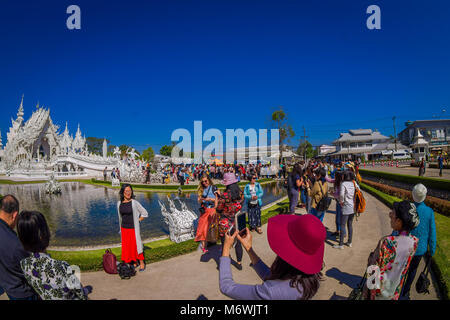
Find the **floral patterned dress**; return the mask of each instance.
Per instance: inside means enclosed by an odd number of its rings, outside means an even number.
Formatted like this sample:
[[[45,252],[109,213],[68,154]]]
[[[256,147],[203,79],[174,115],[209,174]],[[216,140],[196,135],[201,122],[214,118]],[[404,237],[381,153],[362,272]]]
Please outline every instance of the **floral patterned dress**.
[[[219,236],[223,238],[225,234],[235,223],[235,219],[234,221],[235,215],[242,209],[242,204],[238,201],[233,201],[231,198],[231,194],[225,191],[219,198],[217,210],[220,214],[219,225]]]
[[[398,300],[401,292],[410,263],[414,255],[418,245],[418,238],[409,234],[403,233],[397,236],[389,236],[385,238],[381,245],[377,260],[377,264],[380,269],[380,289],[371,290],[371,298],[377,300]]]
[[[87,297],[79,280],[75,273],[75,270],[66,262],[52,259],[48,254],[42,253],[33,253],[31,256],[21,260],[20,264],[25,277],[27,281],[41,298],[43,300],[86,300]]]

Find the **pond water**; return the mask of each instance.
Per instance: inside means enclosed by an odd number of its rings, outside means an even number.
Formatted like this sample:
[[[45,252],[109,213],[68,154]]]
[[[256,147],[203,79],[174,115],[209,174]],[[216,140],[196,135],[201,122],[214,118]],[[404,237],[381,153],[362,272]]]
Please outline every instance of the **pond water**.
[[[84,184],[80,182],[61,182],[62,195],[49,195],[45,193],[45,184],[4,185],[0,185],[0,195],[12,194],[16,196],[20,203],[20,210],[34,210],[42,212],[45,216],[51,231],[51,246],[93,246],[120,243],[119,226],[117,210],[118,190]],[[136,198],[149,212],[149,217],[141,223],[141,238],[146,239],[164,236],[169,234],[168,226],[164,223],[158,202],[159,199],[168,207],[168,195],[173,199],[179,198],[198,215],[197,193],[176,194],[145,192],[135,192]],[[284,189],[279,187],[276,183],[264,185],[263,206],[283,197],[286,193]],[[178,208],[179,203],[175,202]]]

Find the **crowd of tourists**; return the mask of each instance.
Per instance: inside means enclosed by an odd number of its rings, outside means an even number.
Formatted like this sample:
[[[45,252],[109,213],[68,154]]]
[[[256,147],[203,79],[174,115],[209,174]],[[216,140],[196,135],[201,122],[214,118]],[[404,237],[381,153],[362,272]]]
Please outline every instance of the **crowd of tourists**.
[[[319,288],[322,276],[324,248],[326,237],[326,229],[322,223],[326,210],[321,204],[323,199],[329,193],[333,195],[336,202],[336,230],[333,234],[339,241],[333,248],[344,249],[344,238],[348,235],[346,245],[352,247],[353,219],[357,212],[355,205],[355,194],[360,191],[359,184],[361,180],[357,163],[347,162],[334,165],[321,162],[296,163],[287,178],[286,184],[288,189],[290,214],[273,217],[268,221],[267,234],[269,245],[277,256],[269,268],[258,256],[252,246],[252,235],[249,229],[242,233],[226,233],[222,240],[222,256],[220,260],[220,290],[226,295],[235,299],[311,299]],[[372,300],[387,300],[410,299],[410,288],[421,260],[427,253],[429,262],[436,249],[436,230],[433,210],[424,204],[427,190],[421,183],[412,188],[413,202],[406,201],[395,202],[389,216],[392,234],[381,238],[375,249],[369,256],[367,266],[377,266],[380,272],[380,286],[369,290],[366,284],[360,288],[362,298]],[[248,255],[256,272],[263,279],[263,284],[253,286],[236,284],[233,280],[230,265],[230,251],[233,245],[237,248],[243,246]],[[307,214],[296,215],[295,210],[299,199]],[[236,249],[237,268],[241,270],[242,249]],[[236,196],[232,206],[237,209],[231,210],[235,215],[238,211],[240,199]],[[332,183],[333,189],[328,192],[328,182]]]
[[[269,170],[270,164],[264,164],[258,163],[256,164],[249,164],[245,165],[241,164],[237,164],[233,165],[229,164],[181,164],[177,165],[173,164],[168,164],[163,167],[162,171],[163,175],[162,182],[163,184],[174,183],[178,183],[181,185],[189,184],[190,182],[199,181],[204,174],[214,181],[218,181],[224,179],[224,175],[227,173],[234,173],[239,182],[242,180],[250,180],[251,175],[256,175],[258,178],[263,177],[269,177],[273,176]]]
[[[329,205],[323,200],[331,195],[336,201],[335,236],[338,242],[333,248],[342,249],[346,246],[352,247],[353,221],[357,212],[354,199],[360,190],[360,179],[357,163],[350,162],[331,164],[319,161],[297,162],[289,173],[286,168],[280,170],[280,176],[286,176],[286,186],[289,198],[289,214],[281,214],[269,219],[267,229],[268,244],[276,256],[270,267],[261,260],[253,247],[253,233],[262,234],[261,221],[261,209],[264,190],[259,182],[261,165],[211,166],[167,166],[177,176],[188,168],[198,182],[197,198],[200,208],[198,224],[195,239],[199,244],[202,254],[208,254],[210,244],[221,243],[221,254],[219,266],[219,285],[222,293],[234,299],[311,299],[318,291],[323,274],[325,242],[328,236],[323,221]],[[67,262],[52,259],[47,251],[50,241],[50,232],[45,217],[39,212],[25,210],[19,213],[19,201],[12,195],[6,195],[0,202],[0,294],[5,291],[10,300],[65,299],[87,299],[92,287],[82,285]],[[407,299],[421,258],[434,255],[436,248],[436,230],[433,211],[424,202],[428,190],[421,184],[417,184],[412,191],[414,202],[404,201],[395,203],[389,215],[392,234],[381,238],[373,252],[369,255],[368,265],[377,266],[380,271],[380,287],[371,290],[366,286],[361,288],[363,297],[367,299]],[[121,236],[121,260],[142,272],[146,269],[143,244],[140,234],[140,223],[148,216],[148,212],[135,198],[131,184],[123,184],[120,190],[117,205],[119,228]],[[236,259],[234,265],[239,270],[243,270],[242,259],[245,250],[251,261],[251,265],[263,281],[260,285],[244,285],[236,283],[232,278],[230,253],[233,246]],[[236,217],[242,210],[244,203],[248,209],[248,227],[241,230],[236,224]],[[226,187],[222,192],[213,182],[218,179]],[[306,214],[295,214],[298,206],[306,208]],[[242,189],[238,183],[246,177],[249,181]]]

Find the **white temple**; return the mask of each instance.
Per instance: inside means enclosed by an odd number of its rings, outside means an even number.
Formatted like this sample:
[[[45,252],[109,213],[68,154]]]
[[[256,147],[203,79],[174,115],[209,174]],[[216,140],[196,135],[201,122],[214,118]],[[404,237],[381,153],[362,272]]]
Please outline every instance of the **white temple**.
[[[103,171],[106,166],[109,170],[118,165],[118,157],[111,158],[90,154],[87,149],[86,140],[82,135],[79,124],[74,139],[70,134],[66,123],[65,129],[61,134],[57,133],[60,127],[54,124],[50,116],[50,109],[45,109],[37,104],[36,109],[28,120],[24,121],[23,95],[18,110],[16,120],[11,119],[12,124],[7,134],[7,141],[3,149],[2,141],[0,132],[0,172],[8,175],[28,177],[32,176],[47,177],[53,174],[58,176],[65,175],[74,175],[97,174]]]

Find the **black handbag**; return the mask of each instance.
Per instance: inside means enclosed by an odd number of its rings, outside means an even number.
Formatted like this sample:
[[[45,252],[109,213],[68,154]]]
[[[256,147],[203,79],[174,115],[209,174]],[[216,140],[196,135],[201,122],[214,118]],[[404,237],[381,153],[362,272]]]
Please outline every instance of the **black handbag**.
[[[117,270],[119,275],[121,279],[125,279],[127,280],[136,275],[135,267],[127,263],[122,262],[118,265]]]
[[[319,182],[318,182],[322,192],[323,196],[316,206],[316,209],[318,212],[327,211],[332,201],[332,198],[328,196],[328,192],[326,195],[323,191],[322,184]]]
[[[363,292],[364,286],[366,282],[367,278],[367,273],[365,273],[363,278],[357,287],[352,290],[348,298],[348,300],[365,300],[363,296]]]
[[[429,287],[431,283],[428,277],[429,270],[430,272],[431,257],[428,257],[428,260],[425,267],[424,271],[420,273],[416,283],[416,289],[417,293],[422,294],[429,294]]]

